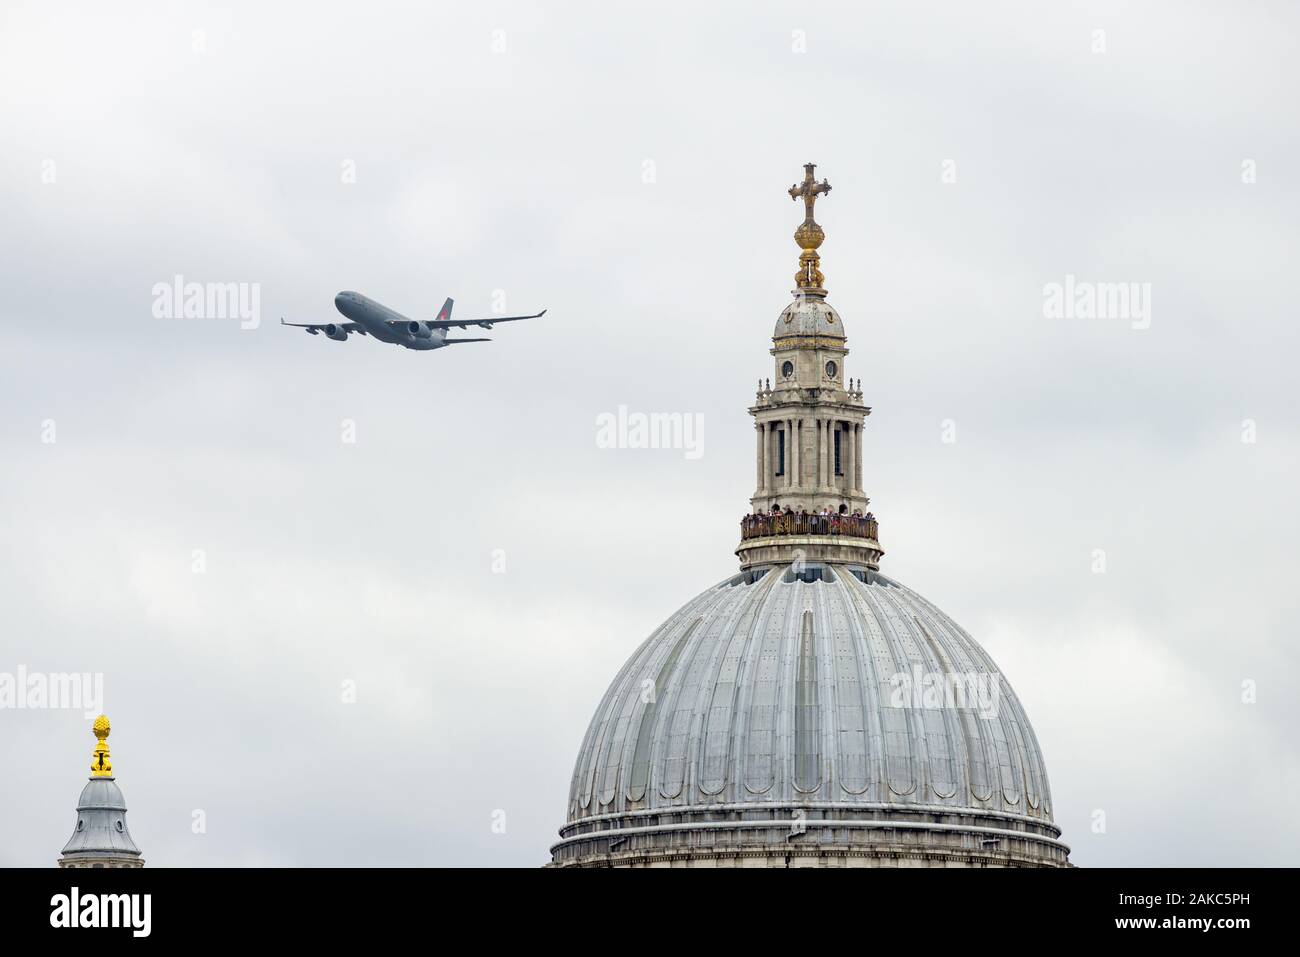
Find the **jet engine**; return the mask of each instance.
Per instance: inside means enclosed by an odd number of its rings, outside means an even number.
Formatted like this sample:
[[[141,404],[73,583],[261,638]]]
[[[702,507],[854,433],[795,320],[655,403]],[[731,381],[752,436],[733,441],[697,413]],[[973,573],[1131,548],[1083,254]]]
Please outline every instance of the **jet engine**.
[[[407,326],[407,330],[410,336],[421,339],[427,339],[431,338],[433,334],[433,330],[423,322],[417,321],[410,321]]]
[[[337,341],[346,341],[348,337],[348,333],[346,329],[339,325],[331,323],[323,327],[325,333],[328,338]]]

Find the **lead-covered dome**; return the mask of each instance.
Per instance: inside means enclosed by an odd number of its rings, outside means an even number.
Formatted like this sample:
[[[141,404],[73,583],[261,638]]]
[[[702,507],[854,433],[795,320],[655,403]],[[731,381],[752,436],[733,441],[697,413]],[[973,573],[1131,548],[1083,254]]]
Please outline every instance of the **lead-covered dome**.
[[[110,751],[107,740],[111,732],[110,722],[106,715],[99,715],[91,727],[97,741],[92,757],[89,782],[83,787],[77,806],[77,818],[73,833],[64,847],[58,863],[61,868],[99,868],[142,867],[144,860],[126,825],[126,802],[114,778]]]
[[[133,840],[127,827],[125,818],[127,807],[121,791],[113,778],[92,778],[84,787],[77,804],[77,820],[73,834],[62,850],[61,866],[122,866],[121,862],[138,860],[142,852]]]
[[[602,699],[582,742],[571,785],[566,822],[552,851],[552,866],[1070,866],[1053,819],[1047,776],[1033,731],[1014,693],[980,645],[934,605],[877,571],[883,552],[864,482],[863,429],[871,410],[846,375],[846,336],[838,313],[827,303],[818,250],[825,235],[813,218],[814,202],[831,189],[810,164],[788,195],[804,202],[796,299],[778,316],[772,341],[777,387],[762,379],[749,413],[755,420],[755,487],[740,526],[740,574],[698,595],[653,633],[628,660]]]
[[[1046,770],[1034,733],[1017,698],[985,651],[950,618],[915,592],[869,569],[842,565],[793,566],[747,571],[700,594],[664,623],[629,659],[603,698],[583,741],[573,776],[566,824],[552,852],[553,865],[882,865],[1066,866],[1068,852],[1053,821]]]
[[[793,301],[783,310],[777,319],[773,335],[774,340],[790,337],[815,337],[845,339],[846,335],[838,312],[823,297],[801,296]]]

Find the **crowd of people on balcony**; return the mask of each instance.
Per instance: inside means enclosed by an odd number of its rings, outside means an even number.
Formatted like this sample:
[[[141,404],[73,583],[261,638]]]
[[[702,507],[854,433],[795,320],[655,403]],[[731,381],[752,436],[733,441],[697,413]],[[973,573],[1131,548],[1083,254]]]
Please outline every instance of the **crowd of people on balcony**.
[[[868,511],[865,515],[859,510],[855,510],[850,514],[843,504],[837,513],[824,506],[820,511],[810,512],[805,509],[795,513],[788,505],[784,509],[778,503],[768,512],[759,512],[747,515],[741,520],[742,539],[746,539],[778,535],[843,535],[873,539],[877,537],[877,523],[873,514]]]

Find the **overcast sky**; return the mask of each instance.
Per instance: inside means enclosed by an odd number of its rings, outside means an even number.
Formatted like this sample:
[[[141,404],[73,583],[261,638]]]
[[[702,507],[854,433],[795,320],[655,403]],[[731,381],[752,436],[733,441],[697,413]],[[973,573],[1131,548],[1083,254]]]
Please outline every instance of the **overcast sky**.
[[[790,236],[803,211],[784,192],[811,160],[835,188],[818,206],[825,280],[851,340],[846,370],[866,392],[865,479],[887,553],[881,569],[937,603],[988,649],[1024,702],[1047,760],[1057,821],[1078,865],[1293,865],[1298,848],[1297,540],[1296,259],[1300,15],[1287,3],[652,4],[612,11],[607,4],[167,4],[5,4],[0,41],[0,672],[101,672],[130,829],[150,865],[542,865],[563,821],[572,764],[591,713],[624,659],[675,608],[737,569],[733,551],[755,477],[750,405],[799,254]],[[71,831],[94,740],[80,710],[0,710],[0,809],[9,823],[0,864],[52,866]],[[550,309],[544,319],[494,328],[492,342],[421,354],[359,338],[341,344],[280,327],[277,320],[329,321],[338,290],[357,289],[415,318],[431,318],[447,295],[467,317]],[[618,409],[701,414],[704,452],[597,448],[596,417]],[[260,320],[155,318],[153,287],[178,275],[195,282],[259,284]],[[1121,318],[1046,318],[1043,288],[1075,281],[1150,284],[1149,327]]]

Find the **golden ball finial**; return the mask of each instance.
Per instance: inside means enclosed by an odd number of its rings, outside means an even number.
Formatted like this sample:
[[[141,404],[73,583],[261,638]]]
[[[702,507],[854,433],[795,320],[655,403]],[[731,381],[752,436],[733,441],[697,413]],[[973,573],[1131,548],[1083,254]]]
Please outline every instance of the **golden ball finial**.
[[[109,736],[111,729],[109,720],[106,715],[101,714],[96,719],[93,725],[93,732],[98,739],[103,740]]]

